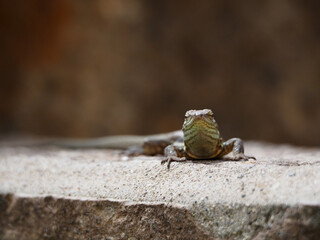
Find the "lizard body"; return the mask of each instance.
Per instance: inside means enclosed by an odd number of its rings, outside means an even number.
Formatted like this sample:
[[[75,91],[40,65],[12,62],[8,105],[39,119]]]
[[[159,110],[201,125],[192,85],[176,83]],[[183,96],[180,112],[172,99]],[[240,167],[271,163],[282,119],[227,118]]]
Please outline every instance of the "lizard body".
[[[207,159],[217,159],[233,151],[234,160],[244,160],[255,159],[254,157],[245,155],[244,152],[243,141],[238,138],[233,138],[225,141],[220,137],[220,133],[212,111],[208,109],[201,110],[190,110],[186,112],[182,130],[161,134],[145,136],[112,136],[94,139],[84,140],[60,140],[50,143],[59,146],[77,148],[110,148],[125,149],[135,147],[132,152],[135,153],[147,155],[163,154],[167,158],[160,163],[166,163],[169,170],[171,162],[184,162],[188,160]]]

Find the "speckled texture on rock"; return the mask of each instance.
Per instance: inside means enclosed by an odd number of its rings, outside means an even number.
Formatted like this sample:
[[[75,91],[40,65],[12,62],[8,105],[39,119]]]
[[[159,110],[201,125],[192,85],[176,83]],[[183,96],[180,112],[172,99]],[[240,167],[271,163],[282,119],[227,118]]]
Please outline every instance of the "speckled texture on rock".
[[[196,225],[191,215],[186,209],[169,206],[162,204],[155,205],[151,204],[130,204],[122,202],[103,200],[83,200],[47,197],[41,198],[16,198],[10,194],[6,196],[0,196],[2,214],[0,214],[0,222],[2,227],[0,231],[0,238],[3,239],[133,239],[166,238],[172,236],[188,236],[192,239],[200,238],[209,238]]]
[[[196,238],[203,239],[213,238],[224,239],[316,239],[320,234],[320,149],[250,142],[246,146],[246,153],[257,157],[257,161],[244,162],[224,161],[202,161],[186,163],[173,163],[170,171],[160,164],[161,157],[140,157],[128,158],[117,151],[105,150],[70,150],[54,148],[21,147],[3,143],[0,148],[0,235],[0,239],[55,239],[59,238],[108,239],[143,239],[152,237],[158,239],[192,239]]]

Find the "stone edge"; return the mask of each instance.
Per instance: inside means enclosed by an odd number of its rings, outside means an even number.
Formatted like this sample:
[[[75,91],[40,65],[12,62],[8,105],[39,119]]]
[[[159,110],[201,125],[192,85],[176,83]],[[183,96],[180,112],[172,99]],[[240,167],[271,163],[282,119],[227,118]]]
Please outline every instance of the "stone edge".
[[[300,205],[295,206],[281,205],[210,204],[206,201],[196,202],[191,206],[187,206],[164,203],[142,203],[133,201],[85,199],[80,199],[46,196],[37,197],[25,196],[18,196],[11,194],[0,194],[0,239],[108,239],[146,239],[150,238],[161,239],[241,239],[245,238],[254,239],[280,239],[284,238],[295,239],[317,239],[320,235],[320,206]]]

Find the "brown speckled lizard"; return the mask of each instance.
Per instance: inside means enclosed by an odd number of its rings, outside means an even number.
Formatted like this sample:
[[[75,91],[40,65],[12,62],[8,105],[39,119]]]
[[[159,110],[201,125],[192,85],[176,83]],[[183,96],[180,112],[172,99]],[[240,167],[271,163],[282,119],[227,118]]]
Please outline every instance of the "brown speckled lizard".
[[[61,140],[52,142],[52,144],[65,147],[82,148],[114,148],[121,149],[132,148],[129,152],[134,153],[138,152],[142,154],[149,155],[164,154],[167,158],[160,163],[166,163],[169,170],[171,162],[184,162],[188,160],[213,159],[217,159],[232,152],[234,156],[233,160],[243,160],[256,159],[252,156],[246,156],[244,153],[243,141],[238,138],[233,138],[224,142],[220,135],[217,124],[213,116],[213,112],[207,108],[202,110],[190,110],[186,112],[184,121],[182,131],[176,131],[163,134],[159,134],[146,136],[112,136],[94,139],[84,140]]]

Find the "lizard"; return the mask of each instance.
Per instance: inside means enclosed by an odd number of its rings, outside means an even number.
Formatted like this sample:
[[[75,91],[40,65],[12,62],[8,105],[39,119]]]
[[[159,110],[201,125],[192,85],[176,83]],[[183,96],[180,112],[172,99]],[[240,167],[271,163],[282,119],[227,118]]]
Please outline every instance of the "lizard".
[[[169,170],[171,162],[185,162],[189,160],[218,159],[232,152],[234,156],[233,160],[244,160],[255,159],[255,157],[245,155],[244,150],[243,141],[239,138],[232,138],[226,141],[221,138],[218,126],[213,116],[213,111],[207,108],[202,110],[190,110],[186,112],[182,130],[175,131],[167,133],[144,136],[129,135],[125,136],[112,136],[86,140],[57,140],[50,143],[57,146],[76,148],[105,148],[128,149],[127,153],[132,155],[141,154],[150,156],[160,154],[164,155],[165,159],[161,161],[161,164],[167,163],[167,167]]]

